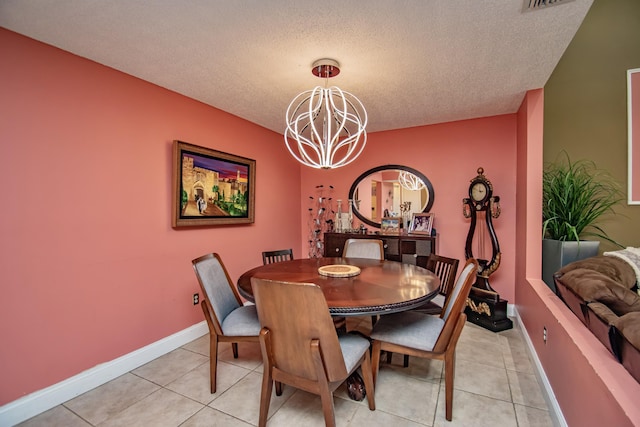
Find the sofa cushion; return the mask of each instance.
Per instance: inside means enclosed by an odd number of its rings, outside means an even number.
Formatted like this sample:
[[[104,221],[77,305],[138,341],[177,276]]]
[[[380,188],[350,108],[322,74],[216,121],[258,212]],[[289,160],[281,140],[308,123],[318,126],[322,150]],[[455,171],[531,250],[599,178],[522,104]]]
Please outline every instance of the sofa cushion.
[[[593,302],[588,304],[589,309],[599,318],[608,325],[613,325],[615,320],[619,319],[619,316],[612,311],[604,304],[597,302]]]
[[[616,283],[628,289],[633,288],[636,283],[636,275],[633,269],[627,262],[620,258],[612,256],[603,256],[601,255],[573,262],[561,268],[556,274],[563,275],[571,271],[578,269],[585,269],[599,272],[610,278]]]
[[[555,278],[556,288],[556,294],[565,304],[580,320],[583,324],[588,325],[588,314],[587,303],[582,296],[578,295],[573,288],[566,285],[561,278]]]
[[[617,348],[619,354],[618,358],[622,364],[639,383],[640,381],[640,313],[635,312],[626,314],[615,321],[615,325],[612,329],[615,333],[615,337]]]
[[[604,304],[597,302],[588,303],[587,327],[600,342],[620,361],[619,341],[614,337],[612,337],[612,331],[616,330],[612,325],[619,317],[614,313]]]
[[[608,306],[616,315],[620,316],[630,312],[640,311],[640,296],[636,293],[620,285],[620,284],[601,272],[584,268],[580,268],[571,270],[559,277],[563,284],[574,291],[578,295],[584,299],[587,303],[595,301],[600,302]]]
[[[631,344],[638,349],[640,349],[640,312],[633,312],[621,316],[613,322],[613,324],[629,342]]]

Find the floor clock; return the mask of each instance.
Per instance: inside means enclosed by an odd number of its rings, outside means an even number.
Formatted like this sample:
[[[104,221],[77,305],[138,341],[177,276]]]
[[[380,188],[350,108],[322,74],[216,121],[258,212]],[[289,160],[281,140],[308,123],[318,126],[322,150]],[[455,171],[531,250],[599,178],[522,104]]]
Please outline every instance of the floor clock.
[[[489,282],[489,276],[498,269],[501,259],[501,255],[499,243],[493,224],[493,220],[499,217],[501,212],[500,203],[500,198],[493,193],[493,186],[489,179],[484,175],[484,168],[478,167],[476,176],[470,180],[468,196],[463,199],[463,213],[465,218],[470,219],[469,228],[465,245],[465,259],[476,258],[479,264],[479,269],[468,299],[465,311],[470,321],[493,331],[499,331],[512,328],[512,322],[507,316],[507,303],[491,286]]]

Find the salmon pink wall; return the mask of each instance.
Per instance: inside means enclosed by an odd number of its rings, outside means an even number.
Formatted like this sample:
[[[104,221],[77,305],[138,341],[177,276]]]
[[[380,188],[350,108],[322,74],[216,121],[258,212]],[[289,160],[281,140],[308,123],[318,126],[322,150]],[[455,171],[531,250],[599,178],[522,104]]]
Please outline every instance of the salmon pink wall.
[[[0,405],[140,348],[203,320],[200,310],[188,301],[198,289],[189,261],[206,252],[220,252],[233,278],[261,262],[261,250],[291,247],[302,256],[307,256],[308,196],[314,196],[316,185],[334,185],[333,198],[345,200],[352,181],[365,170],[379,165],[399,163],[421,170],[434,183],[438,253],[463,259],[468,222],[461,214],[461,201],[478,166],[482,166],[501,199],[502,215],[494,222],[504,258],[501,266],[491,278],[493,286],[517,308],[569,425],[632,425],[640,420],[634,397],[640,395],[640,387],[540,281],[540,177],[542,165],[542,91],[531,91],[516,114],[370,134],[364,154],[354,164],[331,172],[300,168],[282,148],[281,136],[221,111],[76,56],[0,29],[0,55],[8,66],[0,67],[0,178],[4,184],[4,200],[0,214]],[[257,159],[256,221],[254,225],[175,230],[170,227],[171,195],[171,140],[176,139]],[[541,328],[547,326],[550,335],[546,345],[542,340]]]
[[[244,271],[261,263],[261,250],[289,248],[300,254],[300,168],[283,147],[282,136],[241,119],[159,87],[0,28],[0,94],[0,181],[4,183],[0,225],[0,341],[0,405],[140,348],[203,320],[201,309],[191,304],[191,294],[199,290],[189,261],[207,252],[219,252],[234,280]],[[257,160],[256,221],[251,225],[172,230],[171,226],[172,142],[174,138]]]
[[[518,152],[517,235],[516,302],[518,312],[545,372],[565,419],[570,426],[594,426],[598,425],[625,426],[637,425],[640,421],[640,410],[636,403],[640,390],[640,386],[568,309],[541,279],[541,243],[542,175],[543,93],[541,89],[528,93],[518,113]],[[547,341],[543,341],[543,328],[547,328]]]
[[[462,212],[462,198],[467,197],[470,180],[476,176],[478,167],[483,167],[486,175],[494,187],[494,194],[501,197],[502,215],[493,221],[502,252],[502,261],[498,270],[490,278],[492,286],[510,303],[514,302],[515,237],[516,153],[516,114],[374,133],[369,134],[367,146],[361,156],[353,164],[334,170],[319,170],[308,168],[302,169],[301,194],[303,201],[314,194],[316,185],[331,185],[335,187],[333,198],[346,201],[351,184],[363,172],[374,167],[389,164],[401,164],[417,169],[426,175],[433,184],[435,199],[432,211],[435,215],[434,225],[438,234],[438,253],[464,260],[464,248],[470,220],[464,218]],[[307,245],[307,224],[303,219],[302,224],[303,245]],[[309,215],[305,204],[302,209],[304,218]]]

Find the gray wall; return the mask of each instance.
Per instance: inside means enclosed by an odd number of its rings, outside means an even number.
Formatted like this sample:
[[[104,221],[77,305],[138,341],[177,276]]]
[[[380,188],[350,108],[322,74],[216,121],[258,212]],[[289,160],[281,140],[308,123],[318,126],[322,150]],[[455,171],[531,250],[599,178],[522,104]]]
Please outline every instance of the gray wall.
[[[582,25],[557,66],[545,87],[544,138],[544,162],[557,160],[562,150],[566,150],[573,161],[583,158],[595,161],[598,167],[609,172],[624,188],[625,200],[616,210],[619,214],[609,217],[601,225],[610,237],[624,246],[640,247],[640,206],[630,206],[626,204],[627,181],[627,99],[626,70],[640,67],[640,0],[595,0]],[[616,249],[610,243],[602,242],[600,251]]]

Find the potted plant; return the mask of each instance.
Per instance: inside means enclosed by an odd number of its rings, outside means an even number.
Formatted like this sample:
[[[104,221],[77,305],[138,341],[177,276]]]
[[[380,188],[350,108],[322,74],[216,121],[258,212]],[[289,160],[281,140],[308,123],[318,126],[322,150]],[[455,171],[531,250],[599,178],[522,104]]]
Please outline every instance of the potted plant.
[[[608,237],[605,231],[600,227],[599,222],[604,214],[615,213],[614,206],[623,200],[623,193],[619,184],[606,172],[597,168],[593,161],[587,160],[571,161],[565,151],[565,160],[546,165],[543,174],[543,266],[543,281],[555,291],[555,285],[552,275],[563,266],[577,260],[587,258],[598,254],[600,240],[585,240],[590,237],[608,241],[618,246],[623,247]]]

